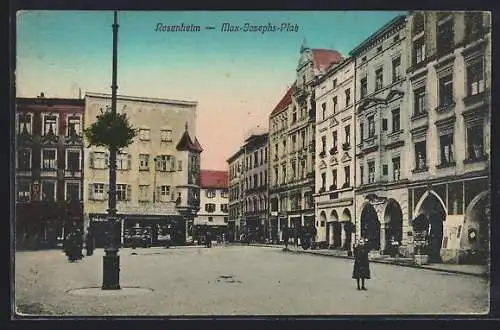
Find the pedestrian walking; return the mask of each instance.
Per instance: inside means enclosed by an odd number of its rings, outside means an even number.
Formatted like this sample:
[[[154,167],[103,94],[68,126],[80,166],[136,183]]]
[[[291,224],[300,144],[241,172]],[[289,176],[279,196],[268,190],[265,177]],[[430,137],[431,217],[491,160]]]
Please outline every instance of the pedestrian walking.
[[[367,290],[365,284],[365,280],[370,278],[370,272],[368,254],[369,250],[367,244],[367,242],[363,239],[361,239],[358,244],[354,246],[354,264],[352,276],[353,279],[356,279],[357,285],[357,290]],[[360,279],[361,281],[361,288],[360,285]]]
[[[287,226],[286,225],[283,229],[282,235],[285,246],[285,250],[288,250],[289,238],[289,231]]]
[[[87,229],[86,242],[85,244],[86,248],[86,254],[87,256],[91,256],[93,255],[94,247],[94,238],[90,228]]]

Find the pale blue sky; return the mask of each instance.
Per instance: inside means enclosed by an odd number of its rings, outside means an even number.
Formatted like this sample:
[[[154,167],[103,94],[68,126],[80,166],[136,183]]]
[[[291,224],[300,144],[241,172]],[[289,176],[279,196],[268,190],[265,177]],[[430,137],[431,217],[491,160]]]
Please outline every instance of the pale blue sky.
[[[237,150],[248,130],[258,125],[267,127],[269,114],[294,79],[300,46],[305,38],[309,47],[337,49],[345,56],[356,46],[383,25],[402,12],[360,11],[244,12],[213,11],[137,12],[119,12],[119,28],[118,93],[125,95],[191,100],[198,101],[197,135],[205,150],[202,155],[202,169],[226,169],[226,159]],[[18,97],[34,97],[43,91],[48,97],[78,97],[78,88],[84,91],[110,93],[111,77],[113,12],[100,11],[26,11],[18,13],[16,86]],[[247,22],[253,25],[290,23],[299,25],[299,32],[268,32],[263,34],[246,32],[220,32],[220,26],[225,22],[242,25]],[[216,30],[203,30],[199,32],[154,32],[158,22],[166,24],[191,24],[216,26]]]

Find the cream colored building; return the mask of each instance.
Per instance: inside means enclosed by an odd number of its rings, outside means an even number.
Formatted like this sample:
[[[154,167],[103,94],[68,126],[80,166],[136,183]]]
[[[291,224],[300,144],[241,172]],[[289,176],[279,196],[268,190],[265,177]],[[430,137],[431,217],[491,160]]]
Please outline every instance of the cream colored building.
[[[406,61],[410,64],[408,75],[410,101],[408,115],[410,135],[405,143],[409,145],[409,158],[405,166],[411,170],[409,176],[411,183],[409,190],[409,217],[413,224],[423,220],[428,223],[427,240],[429,247],[427,253],[432,259],[447,262],[486,262],[489,249],[490,169],[491,149],[491,14],[484,12],[422,12],[416,11],[409,14],[406,31],[409,41]]]
[[[356,207],[354,211],[356,226],[356,239],[361,237],[368,240],[372,249],[384,252],[396,242],[400,245],[407,245],[407,233],[409,229],[408,200],[408,178],[410,174],[407,136],[410,136],[407,117],[409,96],[406,79],[407,57],[406,16],[397,16],[352,50],[349,54],[355,59],[356,71],[356,104],[355,108],[356,118]]]
[[[324,242],[327,247],[349,249],[352,241],[352,230],[354,207],[354,174],[355,170],[354,139],[355,120],[354,105],[354,75],[355,71],[354,62],[350,57],[340,63],[332,65],[323,76],[319,78],[315,89],[316,103],[316,121],[315,125],[316,145],[315,206],[317,233],[317,242]]]
[[[148,229],[152,234],[152,240],[169,230],[176,244],[183,244],[192,239],[191,233],[194,217],[199,208],[200,155],[202,150],[196,136],[196,102],[181,101],[165,99],[125,96],[118,95],[117,100],[117,113],[126,113],[132,126],[139,130],[134,142],[117,155],[117,208],[121,221],[121,237],[123,244],[127,231],[134,227]],[[108,159],[109,155],[107,148],[91,147],[84,150],[84,212],[87,225],[95,226],[96,240],[102,235],[102,221],[106,219],[108,183],[109,177]],[[111,96],[107,94],[86,93],[85,118],[84,127],[89,127],[95,121],[100,111],[111,105]]]
[[[194,221],[194,226],[207,226],[216,235],[227,234],[229,221],[228,216],[229,188],[228,181],[228,171],[205,170],[201,170],[200,175],[200,209]]]
[[[272,231],[279,231],[279,240],[281,240],[283,226],[287,226],[296,229],[306,225],[312,227],[316,226],[314,203],[315,181],[315,133],[316,101],[314,85],[316,79],[325,73],[332,63],[339,63],[343,57],[337,51],[324,49],[312,49],[302,46],[296,72],[296,80],[270,114],[269,123],[269,191],[271,223]]]

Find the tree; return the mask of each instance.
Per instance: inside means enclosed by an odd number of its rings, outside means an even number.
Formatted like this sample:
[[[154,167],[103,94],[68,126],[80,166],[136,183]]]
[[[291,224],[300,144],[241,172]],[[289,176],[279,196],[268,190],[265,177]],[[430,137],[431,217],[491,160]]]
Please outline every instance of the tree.
[[[97,121],[87,128],[84,131],[85,136],[89,143],[89,146],[102,146],[106,147],[115,146],[118,150],[128,146],[133,143],[133,140],[139,131],[131,126],[125,113],[118,114],[120,113],[113,114],[110,107],[108,105],[104,111],[101,108],[101,113],[97,117]]]

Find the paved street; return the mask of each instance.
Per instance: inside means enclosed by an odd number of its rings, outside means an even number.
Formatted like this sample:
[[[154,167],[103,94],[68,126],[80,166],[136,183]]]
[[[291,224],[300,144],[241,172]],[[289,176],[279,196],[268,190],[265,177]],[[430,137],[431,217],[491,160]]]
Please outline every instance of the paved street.
[[[357,291],[351,278],[352,260],[303,254],[294,254],[271,248],[240,246],[205,248],[137,249],[138,255],[131,255],[131,249],[121,249],[121,287],[134,287],[149,288],[154,291],[145,293],[109,292],[104,295],[80,295],[66,292],[72,289],[101,286],[103,249],[97,250],[95,254],[77,263],[68,263],[61,251],[16,252],[16,303],[20,312],[48,315],[86,316],[113,315],[334,315],[357,314],[436,314],[488,313],[489,289],[488,281],[478,277],[445,273],[431,270],[410,268],[386,264],[371,263],[372,280],[368,281],[368,291]]]

